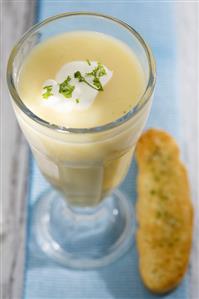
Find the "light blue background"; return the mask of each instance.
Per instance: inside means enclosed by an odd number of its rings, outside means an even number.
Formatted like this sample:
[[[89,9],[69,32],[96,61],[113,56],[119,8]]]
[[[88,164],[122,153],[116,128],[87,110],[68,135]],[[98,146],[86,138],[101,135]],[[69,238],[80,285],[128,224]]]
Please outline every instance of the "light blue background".
[[[46,298],[67,299],[144,299],[160,298],[146,291],[141,281],[139,274],[137,261],[138,261],[136,248],[132,246],[129,252],[123,257],[113,264],[105,268],[95,271],[76,271],[68,270],[52,263],[38,249],[31,234],[31,230],[32,212],[34,204],[42,192],[48,187],[48,183],[44,180],[31,157],[30,162],[31,169],[30,174],[30,186],[28,200],[29,221],[27,227],[28,236],[25,275],[24,299],[42,299]],[[123,20],[135,28],[145,39],[150,44],[157,62],[157,83],[153,105],[149,121],[147,127],[153,127],[164,128],[180,141],[179,118],[179,112],[178,108],[179,102],[176,89],[176,57],[175,18],[173,5],[169,3],[154,1],[69,1],[47,1],[43,0],[38,2],[38,9],[37,20],[42,20],[47,17],[65,11],[76,11],[83,10],[100,12],[112,15]],[[136,197],[135,188],[135,164],[133,161],[130,171],[121,188],[129,197],[134,202]],[[188,275],[175,291],[170,294],[163,296],[166,299],[188,299]]]

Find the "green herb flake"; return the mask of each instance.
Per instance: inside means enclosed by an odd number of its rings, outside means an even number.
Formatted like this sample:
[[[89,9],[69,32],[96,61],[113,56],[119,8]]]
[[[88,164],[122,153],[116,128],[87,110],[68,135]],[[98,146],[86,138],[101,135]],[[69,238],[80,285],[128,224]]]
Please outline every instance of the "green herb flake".
[[[100,78],[95,77],[93,80],[93,85],[97,87],[96,88],[100,91],[103,91],[103,88],[101,83],[99,79]]]
[[[96,77],[98,78],[103,76],[106,75],[106,71],[104,67],[101,63],[98,62],[98,64],[91,72],[87,73],[88,76],[92,76],[96,78]]]
[[[63,95],[66,98],[71,98],[72,96],[72,94],[75,88],[75,86],[71,85],[69,82],[71,81],[71,77],[69,75],[63,82],[59,84],[59,93]]]
[[[77,104],[81,101],[77,98],[75,99],[77,100],[75,100]]]
[[[87,62],[90,67],[91,65],[91,63],[89,59],[86,59],[86,63]]]
[[[97,72],[99,77],[101,77],[107,74],[105,69],[103,65],[100,63],[98,63],[98,72]]]
[[[160,181],[160,177],[157,175],[154,176],[155,181],[159,182]]]
[[[162,214],[160,211],[157,211],[156,213],[156,217],[159,218],[161,218]]]
[[[80,81],[78,82],[83,82],[85,83],[92,88],[95,89],[99,91],[103,91],[103,87],[101,82],[99,78],[107,74],[105,69],[103,65],[101,63],[97,63],[99,64],[90,72],[89,72],[85,74],[87,75],[83,76],[80,71],[76,71],[74,74],[74,78],[78,79]],[[93,77],[92,80],[93,85],[85,78],[88,77]],[[91,65],[90,61],[88,59],[86,60],[89,65]]]
[[[44,99],[48,99],[49,97],[53,95],[52,90],[52,85],[47,85],[49,86],[45,86],[42,88],[46,91],[42,94],[42,96]]]
[[[157,194],[156,193],[156,192],[153,188],[151,191],[150,189],[150,194],[153,195]]]
[[[76,71],[74,74],[74,78],[78,79],[80,83],[81,82],[84,82],[84,78],[81,73],[80,71]]]
[[[99,89],[96,85],[96,84],[93,85],[89,83],[86,79],[81,73],[80,71],[76,71],[74,74],[74,78],[78,79],[80,83],[81,82],[84,82],[85,83],[92,88],[98,90],[98,91],[102,89]]]

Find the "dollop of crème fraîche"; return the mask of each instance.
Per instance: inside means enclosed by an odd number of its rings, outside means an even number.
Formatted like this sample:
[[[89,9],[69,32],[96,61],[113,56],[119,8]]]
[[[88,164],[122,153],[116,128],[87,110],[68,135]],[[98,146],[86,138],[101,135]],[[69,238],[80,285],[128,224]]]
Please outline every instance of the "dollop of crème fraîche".
[[[43,83],[43,87],[41,93],[42,105],[52,107],[58,111],[63,111],[84,110],[89,108],[93,103],[99,92],[103,91],[105,86],[109,81],[113,75],[113,72],[104,65],[96,61],[85,60],[87,61],[73,61],[63,65],[57,73],[54,79],[48,79]]]
[[[21,99],[26,107],[35,115],[39,118],[51,124],[67,128],[92,128],[113,122],[122,117],[137,104],[146,88],[146,77],[142,67],[137,57],[130,47],[121,41],[110,36],[97,32],[77,31],[79,32],[68,32],[57,36],[51,37],[35,47],[26,58],[21,68],[17,88]]]

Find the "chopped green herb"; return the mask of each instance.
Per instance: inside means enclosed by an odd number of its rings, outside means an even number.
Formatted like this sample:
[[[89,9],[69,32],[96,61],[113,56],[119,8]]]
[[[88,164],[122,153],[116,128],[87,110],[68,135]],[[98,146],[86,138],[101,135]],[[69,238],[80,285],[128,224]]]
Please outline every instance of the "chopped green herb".
[[[97,73],[99,77],[101,77],[107,74],[105,69],[103,65],[100,63],[98,63],[98,69]]]
[[[156,217],[159,218],[161,218],[162,214],[160,211],[157,211],[156,213]]]
[[[157,194],[156,193],[156,191],[152,189],[151,191],[150,189],[150,194],[153,195]]]
[[[86,59],[86,61],[90,67],[91,63],[89,59]]]
[[[60,93],[66,98],[71,98],[72,96],[72,94],[75,88],[75,86],[71,85],[70,85],[69,81],[70,83],[71,79],[69,75],[60,85],[59,83],[59,93]]]
[[[74,74],[74,78],[78,79],[80,83],[81,82],[84,82],[85,78],[82,76],[80,71],[76,71]]]
[[[98,63],[97,67],[96,67],[90,72],[85,75],[90,76],[94,77],[93,78],[93,85],[97,87],[99,91],[103,91],[103,89],[102,85],[100,81],[100,77],[101,77],[107,74],[105,69],[103,65],[100,63]]]
[[[103,91],[103,88],[101,83],[99,79],[100,78],[95,77],[93,80],[93,85],[96,86],[99,91]]]
[[[160,195],[160,199],[163,200],[168,200],[168,196],[162,193]]]
[[[97,67],[95,67],[92,71],[92,72],[87,73],[88,76],[92,76],[96,78],[96,77],[98,78],[103,76],[106,75],[106,71],[104,67],[101,63],[98,63]]]
[[[77,98],[75,99],[77,100],[75,100],[77,104],[81,101]]]
[[[156,182],[160,181],[160,177],[157,175],[154,176],[155,181],[158,181]]]
[[[44,99],[48,99],[48,97],[53,95],[52,90],[52,85],[47,85],[49,86],[45,86],[42,88],[46,90],[45,91],[42,95],[42,96]]]
[[[84,82],[85,83],[92,88],[98,90],[98,91],[102,89],[99,89],[98,87],[91,84],[86,80],[84,76],[83,77],[80,71],[76,71],[74,74],[74,78],[78,79],[80,83],[81,82]]]
[[[78,82],[83,82],[87,84],[89,86],[99,91],[103,91],[103,89],[102,85],[100,81],[100,77],[106,75],[106,71],[104,67],[101,63],[97,63],[99,64],[90,72],[85,74],[87,75],[83,76],[80,71],[76,71],[74,74],[74,78],[78,79],[80,81]],[[86,78],[86,76],[93,77],[92,81],[93,83],[92,85]],[[86,60],[89,65],[91,65],[90,61],[88,59]]]

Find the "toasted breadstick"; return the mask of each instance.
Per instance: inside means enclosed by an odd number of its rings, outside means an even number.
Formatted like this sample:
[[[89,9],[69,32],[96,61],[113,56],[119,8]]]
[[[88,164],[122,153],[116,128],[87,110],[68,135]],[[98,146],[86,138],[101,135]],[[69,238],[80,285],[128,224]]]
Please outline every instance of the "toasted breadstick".
[[[174,139],[165,132],[160,130],[150,129],[142,135],[138,142],[136,149],[136,156],[139,172],[137,181],[138,199],[136,208],[137,212],[138,229],[137,234],[137,244],[139,255],[139,262],[140,272],[144,283],[152,292],[159,293],[164,293],[169,291],[177,286],[185,274],[188,264],[192,241],[193,219],[193,210],[190,195],[188,179],[186,170],[179,158],[179,149]]]

